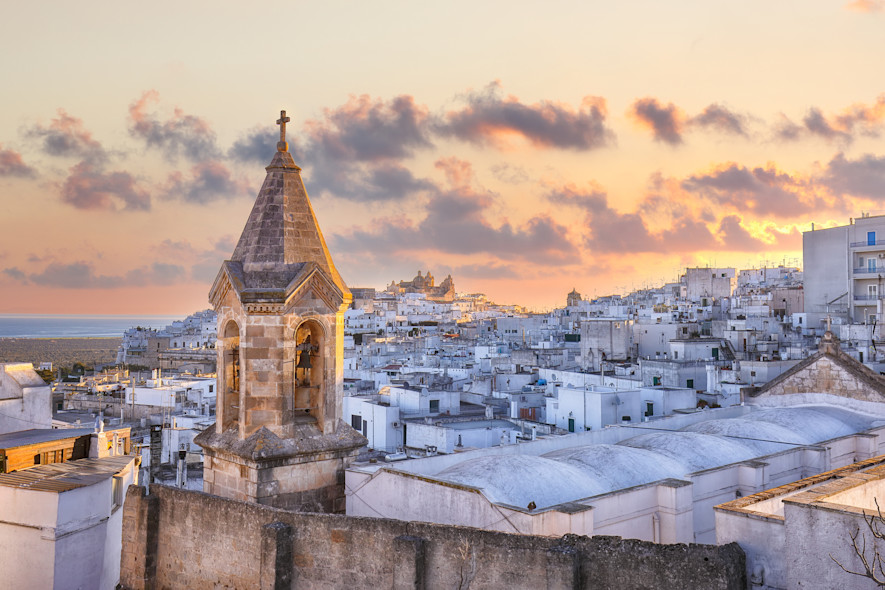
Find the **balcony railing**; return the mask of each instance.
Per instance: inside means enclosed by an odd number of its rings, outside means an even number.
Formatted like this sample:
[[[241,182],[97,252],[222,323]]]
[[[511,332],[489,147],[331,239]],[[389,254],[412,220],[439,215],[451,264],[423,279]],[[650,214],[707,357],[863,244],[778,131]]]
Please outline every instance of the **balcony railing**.
[[[875,273],[880,272],[885,273],[885,267],[876,267],[872,268],[868,267],[863,267],[861,268],[854,268],[852,273],[856,274]]]
[[[854,295],[854,301],[875,301],[883,297],[878,295]]]
[[[854,248],[858,247],[873,246],[880,246],[885,245],[885,240],[878,240],[874,243],[870,243],[869,240],[858,242],[851,242],[850,247]]]

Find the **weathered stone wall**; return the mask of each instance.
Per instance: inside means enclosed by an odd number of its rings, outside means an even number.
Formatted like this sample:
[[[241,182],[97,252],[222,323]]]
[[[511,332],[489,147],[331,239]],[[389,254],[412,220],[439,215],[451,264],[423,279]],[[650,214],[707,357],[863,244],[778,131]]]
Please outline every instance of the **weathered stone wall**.
[[[195,589],[224,587],[249,588],[550,588],[746,589],[745,558],[739,546],[667,545],[608,537],[565,536],[561,539],[507,534],[460,527],[324,514],[296,513],[153,484],[147,496],[143,487],[131,486],[125,503],[121,585],[129,589],[183,587]]]
[[[836,362],[834,358],[824,354],[817,361],[787,377],[781,381],[773,384],[767,391],[767,395],[786,395],[800,393],[807,393],[826,392],[833,395],[867,401],[881,401],[881,396],[877,393],[881,385],[862,373],[850,371]]]

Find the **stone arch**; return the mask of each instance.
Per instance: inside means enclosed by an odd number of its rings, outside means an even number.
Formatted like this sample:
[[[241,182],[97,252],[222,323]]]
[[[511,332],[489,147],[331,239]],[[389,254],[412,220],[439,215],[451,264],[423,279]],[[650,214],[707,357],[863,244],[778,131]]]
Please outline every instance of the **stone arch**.
[[[230,428],[239,426],[239,413],[242,396],[242,361],[240,353],[240,328],[236,321],[230,319],[224,326],[221,342],[222,355],[222,365],[218,393],[221,397],[219,421],[222,433]]]
[[[314,418],[322,428],[325,410],[325,365],[326,331],[322,323],[315,319],[305,319],[299,323],[294,332],[295,348],[294,395],[293,406],[295,418],[306,416]]]

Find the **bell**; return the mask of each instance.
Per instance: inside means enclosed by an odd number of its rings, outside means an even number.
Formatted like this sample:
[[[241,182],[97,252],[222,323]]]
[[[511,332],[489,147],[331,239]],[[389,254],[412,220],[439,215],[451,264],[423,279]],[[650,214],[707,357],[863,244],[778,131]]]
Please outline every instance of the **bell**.
[[[311,365],[309,350],[303,350],[299,356],[298,363],[296,364],[296,368],[305,369],[312,369],[312,363]]]

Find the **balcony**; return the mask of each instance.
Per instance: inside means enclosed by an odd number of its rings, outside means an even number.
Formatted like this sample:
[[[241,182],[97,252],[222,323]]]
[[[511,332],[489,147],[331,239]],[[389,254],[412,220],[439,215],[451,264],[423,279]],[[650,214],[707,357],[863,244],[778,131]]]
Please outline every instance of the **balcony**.
[[[855,268],[852,270],[853,274],[872,274],[880,272],[885,274],[885,267],[881,266],[880,267],[870,268],[869,267]]]
[[[885,246],[885,240],[876,240],[875,243],[872,243],[868,240],[864,241],[858,242],[851,242],[850,245],[851,248],[863,247],[874,246]]]
[[[877,295],[854,295],[853,300],[863,302],[870,302],[872,303],[882,298]]]

